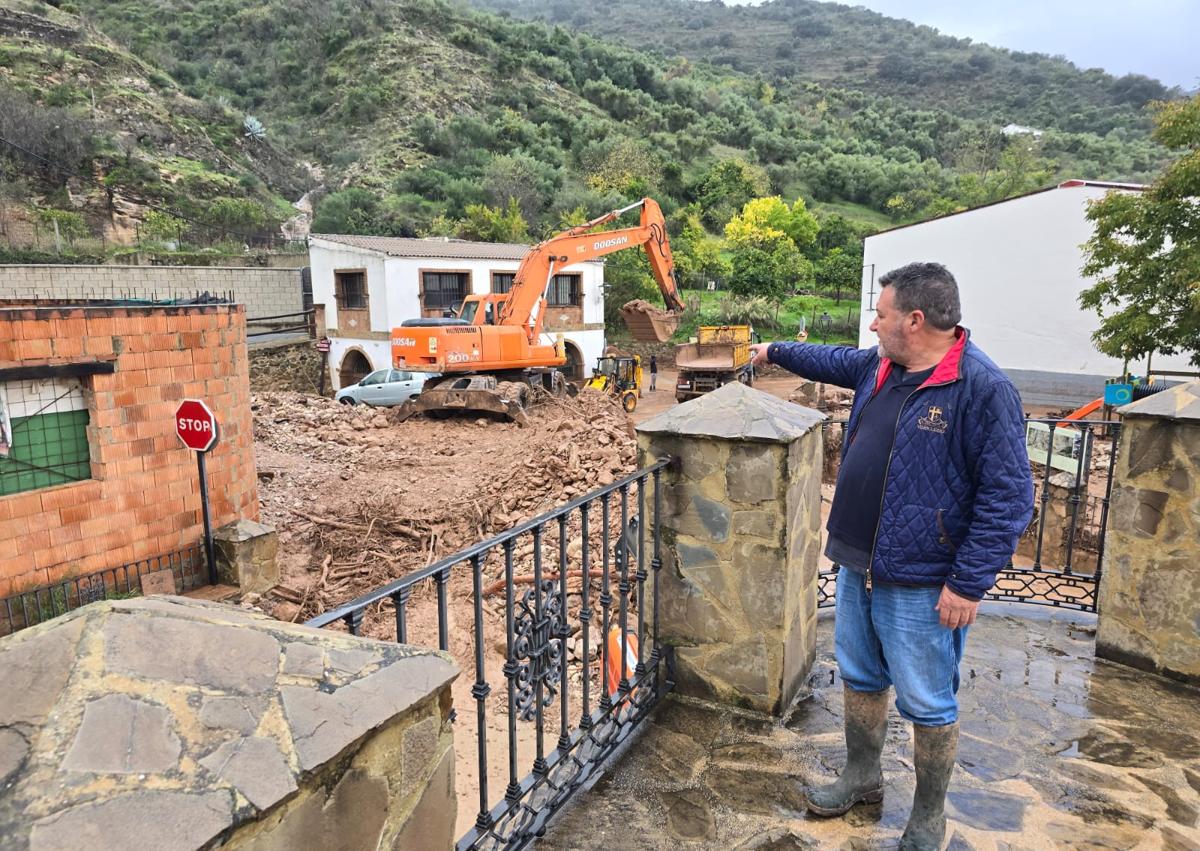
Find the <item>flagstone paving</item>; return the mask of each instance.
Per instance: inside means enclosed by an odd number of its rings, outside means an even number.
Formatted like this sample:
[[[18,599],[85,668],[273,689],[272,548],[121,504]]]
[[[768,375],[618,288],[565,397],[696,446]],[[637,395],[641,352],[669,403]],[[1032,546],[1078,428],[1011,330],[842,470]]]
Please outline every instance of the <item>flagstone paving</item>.
[[[1013,851],[1024,849],[1200,849],[1200,690],[1094,658],[1095,616],[1003,604],[987,604],[970,635],[962,667],[960,752],[947,806],[950,850]],[[911,727],[892,710],[884,756],[885,794],[883,804],[858,806],[843,819],[819,819],[803,814],[802,784],[832,781],[843,761],[841,726],[842,688],[832,653],[832,616],[820,619],[818,658],[803,696],[781,720],[675,698],[668,699],[623,760],[554,822],[538,849],[772,849],[832,848],[852,850],[895,847],[906,821],[913,790]]]

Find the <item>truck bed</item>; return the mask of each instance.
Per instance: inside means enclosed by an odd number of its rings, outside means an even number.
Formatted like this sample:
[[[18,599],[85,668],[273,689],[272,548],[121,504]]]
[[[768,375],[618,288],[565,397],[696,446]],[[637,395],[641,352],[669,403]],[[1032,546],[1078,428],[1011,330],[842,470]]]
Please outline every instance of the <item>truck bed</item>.
[[[749,362],[749,346],[745,343],[689,343],[678,346],[676,352],[676,366],[682,370],[705,371],[733,371],[743,366]]]

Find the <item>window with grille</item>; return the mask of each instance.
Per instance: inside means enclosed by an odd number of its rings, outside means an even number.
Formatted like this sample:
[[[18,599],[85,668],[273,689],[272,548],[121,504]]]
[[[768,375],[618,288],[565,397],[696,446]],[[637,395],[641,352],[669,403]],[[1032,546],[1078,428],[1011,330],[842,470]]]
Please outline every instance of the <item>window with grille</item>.
[[[431,310],[437,309],[448,310],[457,310],[469,292],[469,277],[467,273],[447,272],[422,272],[422,309]]]
[[[547,290],[546,302],[549,307],[582,306],[582,295],[581,276],[577,274],[560,274],[554,276]]]
[[[335,296],[338,308],[343,309],[366,309],[368,305],[368,296],[366,284],[366,274],[362,270],[352,272],[335,272]]]
[[[495,294],[501,294],[510,292],[515,278],[515,273],[507,272],[493,272],[491,280],[491,292]]]
[[[87,437],[89,418],[81,378],[55,378],[47,379],[0,382],[0,497],[91,478],[90,453]]]

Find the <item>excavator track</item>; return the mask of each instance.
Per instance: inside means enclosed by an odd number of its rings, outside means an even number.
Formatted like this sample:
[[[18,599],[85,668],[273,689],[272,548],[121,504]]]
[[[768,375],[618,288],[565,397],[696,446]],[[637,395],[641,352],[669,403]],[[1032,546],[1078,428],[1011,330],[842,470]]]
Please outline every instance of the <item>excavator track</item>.
[[[526,410],[537,402],[538,394],[542,391],[521,380],[501,380],[491,374],[468,374],[434,379],[424,387],[419,395],[408,400],[396,411],[396,421],[402,422],[417,414],[426,414],[437,419],[457,413],[470,414],[494,414],[522,425],[528,422]],[[558,372],[558,378],[551,381],[551,390],[544,391],[552,395],[559,395],[568,391]]]
[[[417,414],[446,415],[454,413],[495,414],[520,424],[527,422],[525,409],[530,397],[529,386],[519,382],[499,382],[494,375],[473,374],[445,377],[433,380],[423,388],[421,393],[405,402],[397,412],[396,418],[400,423]]]

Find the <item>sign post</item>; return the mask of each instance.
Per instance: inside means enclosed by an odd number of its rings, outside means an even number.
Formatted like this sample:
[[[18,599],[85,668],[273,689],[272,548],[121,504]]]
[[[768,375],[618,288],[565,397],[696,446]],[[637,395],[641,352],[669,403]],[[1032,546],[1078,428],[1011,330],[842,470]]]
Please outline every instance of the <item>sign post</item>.
[[[316,349],[321,355],[321,362],[318,391],[318,395],[323,396],[325,391],[325,374],[327,369],[329,354],[331,347],[331,340],[326,336],[318,340],[315,345]]]
[[[212,533],[206,467],[206,455],[218,441],[218,423],[215,416],[202,400],[186,399],[181,402],[175,416],[177,434],[184,445],[196,453],[202,506],[206,558],[210,583],[216,585],[218,580]]]

